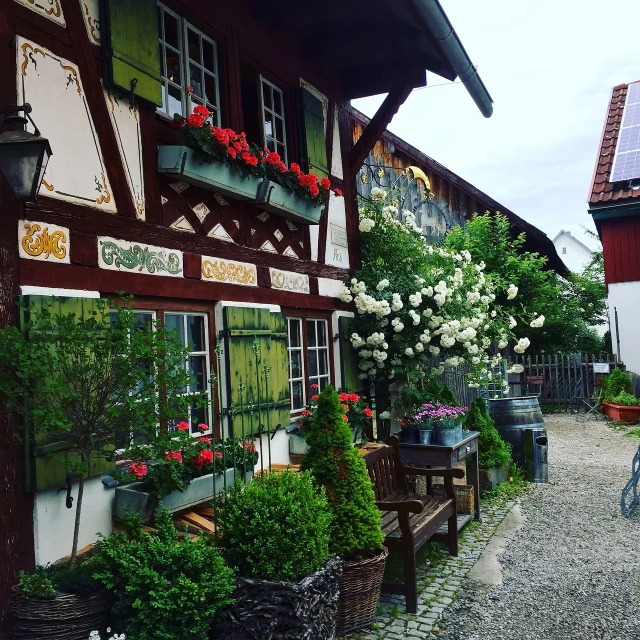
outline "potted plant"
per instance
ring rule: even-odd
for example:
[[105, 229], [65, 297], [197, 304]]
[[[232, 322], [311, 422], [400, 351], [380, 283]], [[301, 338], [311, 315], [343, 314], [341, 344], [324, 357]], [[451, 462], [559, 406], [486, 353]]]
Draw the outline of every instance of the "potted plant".
[[426, 445], [431, 444], [433, 440], [434, 424], [430, 416], [419, 411], [413, 418], [417, 425], [418, 441], [419, 444]]
[[245, 488], [239, 482], [227, 491], [224, 498], [216, 508], [216, 525], [219, 530], [226, 560], [237, 572], [235, 602], [228, 610], [226, 618], [218, 625], [216, 637], [233, 638], [302, 638], [328, 640], [334, 637], [339, 578], [343, 564], [335, 557], [329, 559], [329, 541], [331, 516], [324, 489], [314, 485], [310, 475], [286, 470], [281, 473], [265, 473]]
[[212, 624], [225, 607], [233, 602], [234, 573], [227, 565], [218, 549], [209, 538], [202, 536], [192, 539], [186, 536], [179, 536], [168, 509], [160, 507], [155, 515], [154, 531], [143, 531], [142, 520], [135, 514], [126, 519], [127, 532], [115, 532], [97, 541], [91, 558], [87, 562], [94, 578], [116, 595], [113, 616], [119, 627], [125, 631], [127, 640], [145, 640], [151, 638], [161, 638], [165, 640], [200, 640], [206, 637]]
[[421, 420], [428, 419], [433, 425], [435, 436], [435, 443], [444, 446], [452, 446], [462, 439], [462, 417], [468, 410], [464, 407], [426, 403], [421, 409], [420, 414]]
[[605, 377], [604, 381], [603, 398], [601, 404], [601, 410], [603, 414], [612, 419], [627, 422], [636, 423], [640, 415], [640, 402], [633, 395], [631, 381], [628, 375], [617, 367], [611, 374]]
[[379, 597], [382, 578], [388, 552], [383, 546], [384, 537], [381, 528], [380, 514], [375, 502], [375, 497], [364, 459], [352, 445], [352, 433], [348, 424], [348, 414], [332, 386], [328, 385], [318, 397], [316, 410], [311, 417], [307, 439], [310, 449], [302, 461], [301, 468], [310, 471], [317, 483], [325, 488], [332, 515], [330, 528], [329, 551], [345, 560], [345, 567], [341, 579], [337, 618], [337, 635], [342, 635], [368, 625], [374, 617]]

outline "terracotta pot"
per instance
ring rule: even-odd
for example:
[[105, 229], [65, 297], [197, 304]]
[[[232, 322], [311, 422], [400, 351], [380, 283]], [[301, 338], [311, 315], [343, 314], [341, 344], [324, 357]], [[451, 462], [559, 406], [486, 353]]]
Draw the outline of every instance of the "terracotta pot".
[[612, 403], [602, 402], [600, 409], [602, 413], [613, 420], [631, 423], [636, 423], [640, 417], [640, 406], [629, 406], [617, 405]]

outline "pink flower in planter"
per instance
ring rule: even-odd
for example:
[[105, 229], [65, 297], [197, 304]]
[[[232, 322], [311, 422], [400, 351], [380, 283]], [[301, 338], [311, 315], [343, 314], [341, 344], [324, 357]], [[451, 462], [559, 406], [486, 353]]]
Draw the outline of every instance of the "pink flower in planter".
[[139, 479], [142, 479], [147, 473], [148, 469], [146, 464], [142, 463], [132, 463], [129, 468], [128, 471], [133, 474]]

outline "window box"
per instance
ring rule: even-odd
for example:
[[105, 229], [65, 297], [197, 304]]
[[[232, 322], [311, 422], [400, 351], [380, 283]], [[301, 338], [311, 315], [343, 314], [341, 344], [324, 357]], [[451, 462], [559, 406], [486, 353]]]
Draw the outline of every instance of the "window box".
[[260, 186], [257, 197], [257, 205], [262, 209], [268, 212], [273, 213], [298, 222], [309, 224], [319, 224], [322, 213], [324, 207], [324, 203], [316, 204], [279, 184], [265, 179]]
[[606, 416], [616, 421], [631, 423], [636, 424], [640, 416], [640, 406], [624, 406], [606, 402], [601, 402], [601, 412]]
[[158, 158], [158, 172], [180, 179], [188, 183], [208, 189], [239, 200], [255, 201], [262, 179], [252, 175], [244, 175], [231, 166], [222, 162], [204, 162], [198, 159], [194, 151], [186, 146], [169, 145], [159, 147]]
[[[216, 474], [215, 483], [215, 494], [213, 473], [193, 479], [184, 492], [175, 491], [162, 499], [161, 503], [172, 512], [178, 511], [212, 499], [216, 495], [224, 491], [225, 486], [232, 486], [236, 478], [242, 475], [232, 468], [226, 470], [224, 476], [220, 473]], [[140, 490], [145, 484], [140, 481], [116, 488], [113, 508], [114, 516], [123, 517], [129, 509], [140, 515], [143, 520], [147, 520], [151, 518], [157, 506], [155, 494], [150, 493]], [[248, 483], [254, 473], [248, 471], [242, 479]]]

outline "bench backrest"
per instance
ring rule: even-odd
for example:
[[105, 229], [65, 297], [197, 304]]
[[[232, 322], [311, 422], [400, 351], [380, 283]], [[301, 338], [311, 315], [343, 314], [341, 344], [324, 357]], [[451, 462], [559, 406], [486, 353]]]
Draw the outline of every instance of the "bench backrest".
[[408, 494], [408, 488], [405, 475], [400, 470], [401, 465], [397, 438], [393, 437], [390, 440], [391, 445], [386, 445], [375, 450], [367, 454], [365, 458], [369, 475], [373, 484], [375, 496], [377, 501], [381, 501], [398, 496], [400, 494]]

